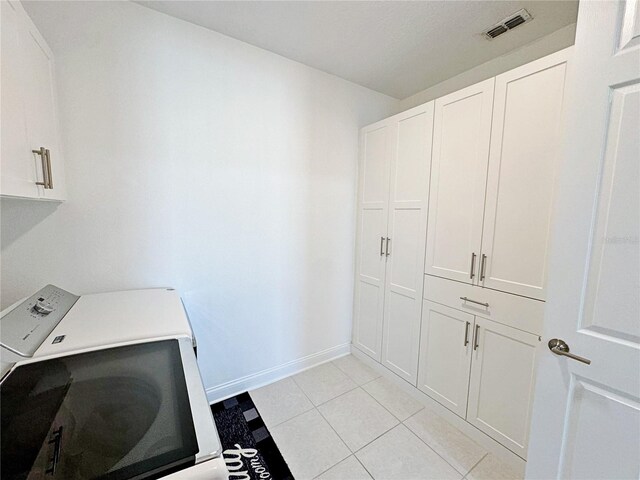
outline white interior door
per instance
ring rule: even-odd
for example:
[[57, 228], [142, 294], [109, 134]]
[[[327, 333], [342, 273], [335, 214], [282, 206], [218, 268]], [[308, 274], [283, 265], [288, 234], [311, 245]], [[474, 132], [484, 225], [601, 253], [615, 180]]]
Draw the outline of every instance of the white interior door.
[[476, 316], [471, 367], [467, 420], [511, 450], [526, 459], [535, 377], [535, 364], [536, 352], [540, 344], [538, 336], [480, 317]]
[[388, 235], [384, 323], [383, 336], [382, 362], [390, 369], [406, 380], [415, 385], [417, 376], [421, 310], [424, 275], [422, 269], [424, 263], [426, 232], [428, 189], [430, 168], [433, 120], [433, 101], [394, 117], [393, 133], [395, 142], [391, 166]]
[[496, 77], [493, 118], [480, 268], [479, 285], [542, 300], [545, 296], [546, 271], [555, 173], [559, 158], [558, 145], [560, 139], [565, 76], [570, 49], [566, 49]]
[[463, 418], [466, 414], [469, 374], [471, 359], [474, 316], [446, 306], [424, 300], [423, 304], [418, 384], [418, 388]]
[[425, 273], [469, 283], [475, 283], [481, 241], [493, 98], [494, 82], [493, 78], [435, 100], [435, 108], [432, 167], [430, 190]]
[[382, 328], [383, 323], [386, 255], [389, 170], [390, 163], [391, 129], [388, 123], [381, 123], [361, 131], [359, 189], [356, 262], [356, 276], [353, 331], [353, 343], [364, 352], [380, 362], [381, 356]]
[[640, 317], [640, 255], [639, 251], [640, 179], [640, 1], [630, 0], [626, 2], [580, 2], [575, 49], [567, 86], [568, 97], [565, 146], [559, 179], [551, 257], [547, 306], [543, 342], [561, 338], [570, 348], [570, 352], [591, 359], [590, 365], [545, 350], [540, 359], [527, 474], [529, 478], [585, 479], [592, 478], [638, 479], [640, 475]]
[[17, 6], [14, 2], [3, 1], [0, 5], [1, 11], [1, 75], [1, 138], [0, 142], [2, 174], [0, 178], [1, 183], [0, 194], [36, 198], [38, 194], [35, 165], [31, 155], [31, 149], [27, 140], [25, 110], [22, 93], [23, 71], [23, 58], [20, 53], [19, 36], [19, 22]]

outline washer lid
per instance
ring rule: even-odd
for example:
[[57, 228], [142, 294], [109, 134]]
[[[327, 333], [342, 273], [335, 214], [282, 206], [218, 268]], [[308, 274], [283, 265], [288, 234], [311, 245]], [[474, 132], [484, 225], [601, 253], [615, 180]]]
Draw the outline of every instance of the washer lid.
[[23, 357], [31, 357], [80, 297], [52, 285], [47, 285], [36, 293], [2, 316], [0, 323], [0, 344], [5, 348]]
[[1, 419], [1, 460], [2, 478], [26, 478], [46, 472], [51, 479], [90, 478], [98, 480], [115, 480], [157, 478], [163, 473], [186, 467], [218, 455], [221, 449], [215, 426], [198, 373], [190, 339], [183, 338], [133, 344], [40, 360], [36, 358], [18, 363], [0, 385]]

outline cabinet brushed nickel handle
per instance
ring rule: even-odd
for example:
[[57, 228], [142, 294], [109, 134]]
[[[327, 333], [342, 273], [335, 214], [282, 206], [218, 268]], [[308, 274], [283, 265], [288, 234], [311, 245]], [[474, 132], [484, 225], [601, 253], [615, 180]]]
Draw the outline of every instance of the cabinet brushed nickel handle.
[[470, 322], [466, 321], [465, 331], [464, 344], [465, 348], [468, 344], [469, 342], [468, 335], [469, 337], [469, 332]]
[[46, 159], [48, 178], [48, 187], [49, 189], [53, 189], [53, 181], [51, 164], [50, 151], [49, 149], [45, 149]]
[[391, 253], [390, 248], [390, 244], [391, 240], [388, 236], [386, 239], [386, 257], [390, 256]]
[[479, 346], [479, 331], [480, 325], [478, 324], [477, 323], [475, 327], [474, 340], [474, 352]]
[[383, 246], [385, 239], [386, 238], [381, 236], [380, 239], [380, 256], [383, 256], [384, 254]]
[[487, 308], [489, 308], [489, 303], [485, 303], [476, 301], [465, 296], [463, 297], [458, 297], [465, 302], [467, 302], [483, 306]]
[[483, 281], [485, 278], [485, 269], [487, 256], [486, 254], [482, 254], [481, 261], [480, 277], [480, 281]]
[[36, 185], [42, 185], [45, 189], [49, 189], [49, 177], [48, 179], [49, 170], [47, 166], [47, 157], [46, 150], [43, 146], [38, 150], [32, 150], [32, 153], [39, 155], [41, 159], [42, 170], [43, 174], [43, 182], [35, 181]]
[[475, 275], [474, 271], [475, 267], [475, 260], [476, 256], [475, 252], [472, 252], [471, 258], [470, 273], [470, 279], [473, 279]]
[[571, 353], [568, 344], [560, 339], [551, 339], [548, 343], [548, 347], [554, 354], [564, 356], [583, 363], [589, 365], [591, 364], [591, 360]]

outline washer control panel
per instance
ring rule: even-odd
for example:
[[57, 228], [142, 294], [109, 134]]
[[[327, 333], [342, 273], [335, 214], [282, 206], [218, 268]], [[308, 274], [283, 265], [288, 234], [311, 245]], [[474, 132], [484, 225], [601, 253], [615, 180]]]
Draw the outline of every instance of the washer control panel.
[[0, 342], [3, 347], [25, 357], [31, 357], [80, 297], [53, 285], [47, 285], [0, 318]]

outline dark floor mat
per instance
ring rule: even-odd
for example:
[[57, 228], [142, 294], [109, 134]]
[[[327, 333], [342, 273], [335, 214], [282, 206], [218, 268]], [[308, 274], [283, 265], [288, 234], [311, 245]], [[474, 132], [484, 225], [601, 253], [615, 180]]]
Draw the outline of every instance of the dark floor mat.
[[211, 406], [212, 411], [223, 448], [223, 455], [230, 474], [229, 480], [249, 478], [253, 480], [294, 480], [288, 467], [263, 421], [249, 394], [246, 392], [217, 403]]

